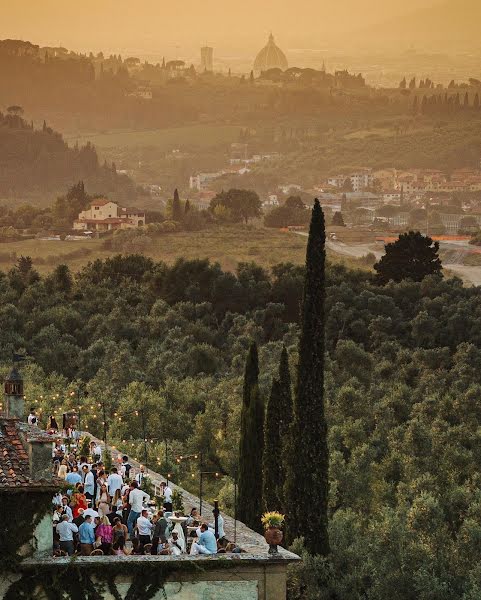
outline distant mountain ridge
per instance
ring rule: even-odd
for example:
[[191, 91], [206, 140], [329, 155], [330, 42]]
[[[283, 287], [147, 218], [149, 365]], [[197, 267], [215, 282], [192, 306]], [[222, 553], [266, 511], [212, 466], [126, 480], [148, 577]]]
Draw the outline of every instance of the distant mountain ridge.
[[481, 2], [477, 0], [442, 0], [430, 6], [416, 9], [407, 14], [381, 22], [378, 24], [352, 32], [353, 40], [363, 38], [366, 43], [375, 45], [381, 42], [404, 42], [406, 46], [413, 44], [423, 47], [432, 47], [440, 50], [456, 46], [460, 51], [466, 47], [475, 45], [481, 48], [481, 42], [479, 34], [479, 20], [481, 16]]

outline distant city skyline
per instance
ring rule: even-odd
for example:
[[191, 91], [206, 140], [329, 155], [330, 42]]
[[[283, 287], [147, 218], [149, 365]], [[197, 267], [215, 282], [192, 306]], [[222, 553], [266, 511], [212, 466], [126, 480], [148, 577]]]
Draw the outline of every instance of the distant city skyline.
[[[61, 0], [46, 0], [41, 3], [31, 0], [18, 0], [3, 7], [0, 37], [26, 39], [42, 45], [63, 45], [78, 51], [88, 50], [143, 55], [175, 54], [180, 47], [185, 54], [198, 54], [198, 48], [205, 45], [214, 47], [218, 55], [254, 56], [270, 32], [274, 33], [280, 46], [287, 52], [291, 49], [322, 49], [334, 45], [349, 49], [388, 45], [392, 39], [401, 40], [405, 49], [412, 43], [443, 48], [451, 44], [446, 32], [452, 31], [453, 41], [460, 36], [458, 30], [466, 30], [463, 42], [481, 45], [474, 34], [476, 18], [481, 16], [481, 6], [474, 0], [405, 0], [402, 4], [395, 0], [364, 0], [361, 9], [358, 0], [344, 0], [334, 3], [318, 3], [313, 0], [264, 0], [260, 2], [248, 0], [241, 4], [228, 0], [211, 0], [208, 11], [193, 0], [187, 0], [181, 14], [175, 5], [160, 5], [156, 0], [138, 0], [136, 4], [107, 0], [100, 5], [92, 0], [84, 0], [82, 7], [65, 5]], [[409, 20], [410, 13], [419, 13], [420, 24]], [[426, 29], [422, 21], [427, 21], [435, 26]]]

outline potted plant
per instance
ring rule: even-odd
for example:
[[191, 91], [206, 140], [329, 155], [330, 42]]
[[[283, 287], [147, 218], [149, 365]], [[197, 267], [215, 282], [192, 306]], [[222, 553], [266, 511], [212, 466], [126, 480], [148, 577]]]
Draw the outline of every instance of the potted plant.
[[277, 546], [283, 541], [283, 533], [280, 528], [281, 528], [286, 517], [279, 512], [273, 511], [271, 512], [267, 512], [262, 516], [261, 520], [265, 530], [265, 537], [266, 541], [269, 545], [269, 555], [278, 555], [278, 550]]

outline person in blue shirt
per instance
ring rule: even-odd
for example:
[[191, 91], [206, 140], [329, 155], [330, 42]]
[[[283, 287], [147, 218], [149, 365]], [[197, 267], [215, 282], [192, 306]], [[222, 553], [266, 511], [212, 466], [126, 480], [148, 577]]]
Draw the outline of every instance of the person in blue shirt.
[[204, 523], [201, 526], [201, 533], [198, 539], [198, 541], [192, 544], [190, 555], [194, 555], [203, 554], [208, 555], [217, 554], [217, 542], [214, 534], [210, 529], [209, 531], [208, 525]]
[[[78, 471], [78, 467], [73, 467], [73, 470], [66, 475], [65, 478], [66, 483], [73, 487], [78, 483], [82, 483], [82, 478]], [[72, 490], [68, 490], [68, 495], [70, 495]]]
[[81, 551], [81, 555], [85, 556], [89, 556], [94, 549], [95, 535], [94, 529], [92, 523], [92, 519], [91, 515], [85, 516], [85, 521], [80, 525], [79, 530], [79, 536]]

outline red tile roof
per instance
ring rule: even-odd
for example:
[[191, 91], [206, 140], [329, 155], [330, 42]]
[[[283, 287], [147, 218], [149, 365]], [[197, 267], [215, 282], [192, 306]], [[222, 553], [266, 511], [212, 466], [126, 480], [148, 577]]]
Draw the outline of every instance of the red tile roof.
[[100, 199], [99, 197], [99, 199], [91, 201], [90, 205], [93, 206], [103, 206], [113, 201], [106, 199]]
[[53, 442], [56, 438], [35, 427], [20, 422], [16, 419], [0, 418], [0, 492], [20, 490], [26, 491], [30, 488], [36, 489], [41, 488], [48, 488], [57, 489], [59, 481], [53, 479], [33, 481], [30, 477], [30, 468], [27, 447], [28, 441]]

